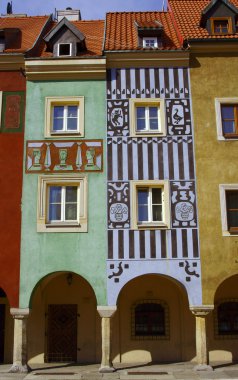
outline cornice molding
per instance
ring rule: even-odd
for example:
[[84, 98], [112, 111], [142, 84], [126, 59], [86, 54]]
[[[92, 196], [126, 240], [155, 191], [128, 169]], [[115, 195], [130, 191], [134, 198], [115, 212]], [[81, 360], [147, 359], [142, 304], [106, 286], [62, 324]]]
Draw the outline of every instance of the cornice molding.
[[27, 80], [45, 80], [80, 79], [106, 79], [106, 58], [99, 59], [81, 59], [71, 60], [65, 59], [61, 60], [49, 59], [42, 60], [44, 59], [35, 60], [27, 59], [25, 62], [26, 76]]
[[25, 64], [24, 55], [22, 54], [15, 54], [17, 55], [11, 54], [13, 55], [7, 54], [0, 54], [0, 71], [17, 71], [21, 69], [24, 69]]
[[107, 68], [119, 68], [142, 67], [169, 67], [173, 66], [180, 67], [189, 67], [189, 51], [171, 51], [149, 52], [105, 52], [106, 57], [107, 61]]
[[195, 53], [202, 53], [206, 54], [217, 53], [217, 54], [222, 53], [229, 53], [238, 54], [238, 38], [237, 41], [232, 41], [230, 42], [226, 40], [227, 41], [208, 41], [204, 40], [202, 41], [198, 41], [192, 40], [194, 41], [189, 41], [189, 49], [190, 53], [194, 54]]

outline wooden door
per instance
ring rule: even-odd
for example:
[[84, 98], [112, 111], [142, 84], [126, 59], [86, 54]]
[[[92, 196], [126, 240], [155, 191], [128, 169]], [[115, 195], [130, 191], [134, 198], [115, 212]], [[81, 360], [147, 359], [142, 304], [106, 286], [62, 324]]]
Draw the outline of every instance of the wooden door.
[[48, 305], [48, 352], [47, 356], [48, 362], [77, 362], [77, 305], [73, 304], [66, 304], [62, 305]]
[[5, 304], [0, 304], [0, 363], [3, 363], [4, 361], [4, 347], [5, 329]]

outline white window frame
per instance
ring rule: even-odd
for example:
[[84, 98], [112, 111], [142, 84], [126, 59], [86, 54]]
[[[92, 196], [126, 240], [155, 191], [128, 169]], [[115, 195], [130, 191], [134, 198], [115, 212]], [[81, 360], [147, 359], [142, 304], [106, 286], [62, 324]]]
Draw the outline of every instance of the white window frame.
[[232, 104], [237, 105], [238, 103], [238, 97], [229, 97], [225, 98], [215, 98], [215, 108], [216, 118], [217, 134], [218, 140], [225, 141], [231, 141], [238, 140], [238, 135], [237, 138], [233, 138], [225, 137], [223, 134], [222, 118], [221, 111], [221, 105]]
[[74, 185], [77, 189], [77, 203], [76, 201], [77, 207], [77, 218], [74, 220], [66, 220], [65, 216], [66, 206], [66, 188], [73, 185], [53, 185], [55, 184], [47, 186], [48, 205], [50, 205], [50, 188], [56, 186], [60, 187], [61, 189], [61, 204], [60, 202], [61, 208], [61, 219], [60, 221], [56, 220], [51, 220], [49, 216], [49, 207], [47, 207], [47, 223], [52, 224], [68, 224], [72, 223], [73, 226], [75, 223], [79, 224], [79, 214], [80, 190], [80, 186]]
[[[62, 43], [64, 42], [60, 43], [57, 45], [57, 56], [61, 57], [65, 57], [72, 56], [72, 43]], [[58, 54], [60, 53], [60, 46], [62, 45], [69, 45], [70, 47], [70, 54], [68, 55], [64, 55], [66, 54], [62, 55]]]
[[[84, 137], [84, 98], [85, 97], [81, 96], [73, 97], [46, 97], [45, 102], [45, 137], [49, 137], [48, 138], [56, 136], [58, 138], [64, 138], [69, 135], [72, 136], [79, 136]], [[73, 105], [78, 106], [77, 131], [69, 131], [66, 129], [67, 115], [67, 107]], [[61, 131], [53, 131], [53, 112], [54, 106], [64, 106], [64, 129]]]
[[[143, 37], [143, 47], [146, 48], [158, 48], [158, 38], [156, 37]], [[146, 41], [153, 41], [155, 42], [154, 46], [146, 46]]]
[[[165, 123], [165, 103], [164, 99], [148, 98], [142, 98], [138, 99], [136, 98], [132, 98], [134, 99], [130, 99], [130, 134], [135, 137], [147, 135], [145, 136], [165, 136], [166, 134]], [[149, 110], [149, 107], [157, 107], [158, 109], [158, 115], [159, 129], [157, 130], [150, 130], [150, 129], [143, 131], [137, 131], [137, 118], [136, 111], [137, 107], [144, 107]]]
[[228, 231], [227, 214], [227, 210], [226, 195], [226, 191], [233, 190], [237, 190], [238, 192], [238, 184], [221, 184], [219, 185], [220, 199], [221, 214], [222, 234], [224, 236], [238, 236], [238, 231], [237, 234], [233, 233], [231, 234], [229, 230]]
[[[37, 232], [87, 232], [87, 177], [84, 175], [75, 175], [71, 174], [69, 175], [62, 175], [54, 176], [44, 175], [40, 175], [38, 179], [38, 193], [37, 216]], [[49, 221], [49, 186], [59, 186], [63, 187], [70, 186], [78, 186], [78, 197], [77, 201], [78, 213], [77, 212], [78, 219], [75, 221]]]
[[[170, 228], [170, 202], [169, 185], [169, 181], [165, 180], [143, 180], [137, 181], [131, 181], [131, 223], [132, 229], [137, 229], [135, 230], [142, 229], [166, 229]], [[138, 222], [138, 188], [162, 188], [162, 207], [163, 221], [150, 221]]]

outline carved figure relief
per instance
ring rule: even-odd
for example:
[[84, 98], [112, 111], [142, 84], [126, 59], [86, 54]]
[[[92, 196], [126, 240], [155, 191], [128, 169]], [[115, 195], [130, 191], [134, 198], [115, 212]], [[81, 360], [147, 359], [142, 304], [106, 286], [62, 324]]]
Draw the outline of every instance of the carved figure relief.
[[102, 171], [103, 167], [103, 147], [102, 140], [85, 140], [81, 141], [53, 141], [49, 142], [43, 141], [27, 141], [26, 170], [27, 173], [42, 172], [70, 172]]
[[119, 101], [108, 101], [108, 134], [110, 136], [125, 136], [129, 135], [129, 101], [127, 100], [123, 100]]
[[172, 99], [174, 100], [167, 100], [166, 103], [166, 112], [167, 116], [168, 134], [170, 135], [187, 135], [191, 134], [191, 124], [190, 107], [189, 100], [178, 100]]
[[108, 211], [108, 226], [111, 230], [111, 228], [130, 228], [129, 201], [129, 182], [108, 182], [108, 203], [109, 204]]
[[194, 182], [187, 182], [184, 181], [180, 182], [172, 182], [171, 187], [171, 197], [172, 219], [172, 227], [196, 227], [197, 225], [196, 211], [195, 192], [195, 186]]

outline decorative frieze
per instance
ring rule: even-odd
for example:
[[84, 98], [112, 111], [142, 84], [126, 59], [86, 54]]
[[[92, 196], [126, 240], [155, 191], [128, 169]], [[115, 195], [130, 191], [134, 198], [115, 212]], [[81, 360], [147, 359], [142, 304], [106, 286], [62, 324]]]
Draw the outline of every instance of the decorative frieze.
[[26, 152], [26, 173], [50, 173], [73, 172], [88, 172], [103, 171], [103, 144], [102, 140], [92, 140], [62, 141], [49, 141], [44, 140], [42, 141], [27, 141]]

